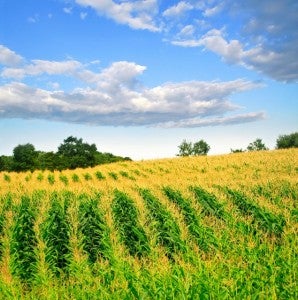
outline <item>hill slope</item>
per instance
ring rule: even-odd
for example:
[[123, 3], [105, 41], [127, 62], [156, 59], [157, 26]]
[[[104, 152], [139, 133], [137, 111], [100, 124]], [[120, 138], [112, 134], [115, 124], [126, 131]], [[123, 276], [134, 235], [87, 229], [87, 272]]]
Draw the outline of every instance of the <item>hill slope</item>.
[[282, 299], [297, 298], [297, 246], [298, 151], [293, 149], [206, 157], [181, 158], [136, 162], [119, 163], [88, 169], [58, 172], [0, 173], [0, 288], [3, 299], [17, 298], [66, 299], [204, 299], [261, 297]]

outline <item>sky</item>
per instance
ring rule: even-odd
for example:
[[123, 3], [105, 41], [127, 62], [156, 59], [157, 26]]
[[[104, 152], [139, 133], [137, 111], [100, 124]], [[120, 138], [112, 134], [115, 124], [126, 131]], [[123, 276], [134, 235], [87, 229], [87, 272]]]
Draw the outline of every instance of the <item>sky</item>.
[[173, 157], [178, 153], [178, 146], [184, 139], [193, 142], [203, 139], [211, 146], [210, 155], [229, 153], [231, 149], [246, 148], [248, 144], [260, 137], [268, 148], [273, 149], [279, 135], [298, 131], [298, 2], [294, 0], [248, 0], [244, 1], [230, 0], [186, 0], [182, 1], [158, 0], [0, 0], [0, 155], [11, 155], [14, 147], [20, 144], [32, 143], [38, 151], [56, 151], [65, 138], [71, 135], [96, 144], [99, 151], [130, 157], [136, 160]]

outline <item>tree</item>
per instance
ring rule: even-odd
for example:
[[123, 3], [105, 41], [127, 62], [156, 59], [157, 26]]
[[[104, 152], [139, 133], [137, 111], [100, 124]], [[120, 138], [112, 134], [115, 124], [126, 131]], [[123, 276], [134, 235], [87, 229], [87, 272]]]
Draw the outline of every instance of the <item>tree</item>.
[[247, 150], [249, 151], [253, 151], [268, 150], [268, 149], [262, 141], [262, 139], [258, 138], [253, 142], [252, 142], [247, 146]]
[[230, 149], [231, 153], [242, 153], [246, 151], [241, 148], [239, 149], [231, 149], [233, 148]]
[[182, 156], [199, 155], [207, 155], [210, 149], [210, 147], [204, 140], [200, 140], [200, 141], [194, 143], [183, 140], [181, 144], [178, 146], [179, 150], [178, 156]]
[[78, 139], [78, 138], [71, 136], [64, 140], [62, 144], [58, 147], [58, 151], [57, 153], [60, 157], [63, 164], [62, 168], [64, 169], [66, 168], [73, 169], [81, 167], [82, 168], [95, 166], [96, 162], [96, 157], [97, 149], [95, 144], [90, 145], [87, 143], [83, 143], [82, 139]]
[[293, 148], [297, 148], [298, 146], [298, 132], [293, 133], [288, 135], [280, 135], [277, 140], [276, 143], [276, 148], [279, 149]]
[[38, 169], [44, 170], [48, 169], [47, 170], [53, 171], [56, 169], [61, 169], [59, 168], [60, 164], [60, 160], [58, 155], [53, 152], [48, 152], [38, 151], [38, 155], [37, 162]]
[[178, 146], [179, 150], [179, 154], [178, 152], [177, 156], [188, 156], [192, 155], [193, 149], [192, 142], [188, 142], [185, 140], [183, 140], [181, 144]]
[[0, 172], [3, 171], [12, 171], [13, 169], [13, 160], [12, 156], [7, 156], [3, 155], [1, 156], [0, 157]]
[[33, 171], [36, 167], [36, 159], [38, 155], [38, 153], [33, 145], [29, 143], [25, 144], [16, 146], [13, 150], [13, 167], [15, 171], [25, 171], [29, 170]]
[[195, 143], [194, 143], [192, 151], [193, 156], [194, 155], [207, 155], [208, 151], [209, 153], [210, 147], [204, 140], [201, 140], [199, 141]]

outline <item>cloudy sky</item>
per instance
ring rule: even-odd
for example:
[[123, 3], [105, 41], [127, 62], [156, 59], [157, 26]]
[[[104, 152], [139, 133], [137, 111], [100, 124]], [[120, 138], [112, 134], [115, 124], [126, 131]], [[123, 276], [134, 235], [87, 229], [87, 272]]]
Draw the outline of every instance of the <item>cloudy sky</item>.
[[188, 0], [182, 1], [162, 0], [0, 0], [0, 154], [10, 155], [16, 145], [31, 142], [38, 150], [55, 151], [66, 136], [73, 135], [91, 143], [96, 143], [98, 150], [139, 159], [176, 156], [178, 146], [184, 138], [190, 141], [205, 140], [211, 145], [210, 154], [227, 153], [233, 148], [244, 148], [256, 138], [262, 138], [268, 147], [274, 148], [277, 135], [290, 133], [298, 130], [298, 59], [298, 2], [294, 0], [249, 0], [245, 1], [227, 0]]

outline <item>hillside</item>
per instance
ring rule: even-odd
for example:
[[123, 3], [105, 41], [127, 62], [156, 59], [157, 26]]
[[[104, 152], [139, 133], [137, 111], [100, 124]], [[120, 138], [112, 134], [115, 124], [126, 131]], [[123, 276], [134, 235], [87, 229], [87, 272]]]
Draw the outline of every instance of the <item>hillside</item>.
[[205, 157], [191, 157], [135, 162], [122, 162], [85, 169], [57, 172], [0, 173], [0, 283], [1, 299], [31, 298], [48, 299], [216, 299], [234, 298], [297, 299], [297, 258], [298, 240], [297, 235], [298, 207], [298, 149], [254, 152]]

